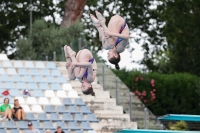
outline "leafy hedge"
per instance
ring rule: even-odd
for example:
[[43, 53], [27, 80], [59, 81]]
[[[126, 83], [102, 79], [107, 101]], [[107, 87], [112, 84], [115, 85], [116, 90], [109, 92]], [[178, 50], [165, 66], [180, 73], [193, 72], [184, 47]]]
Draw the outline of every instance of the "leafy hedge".
[[131, 71], [121, 70], [119, 71], [113, 70], [114, 73], [129, 87], [131, 92], [132, 92], [151, 110], [155, 115], [176, 114], [200, 114], [200, 108], [199, 104], [200, 100], [200, 96], [196, 93], [196, 91], [198, 87], [196, 84], [200, 81], [200, 78], [196, 76], [190, 74], [184, 73], [168, 74], [150, 73], [144, 74], [138, 71]]

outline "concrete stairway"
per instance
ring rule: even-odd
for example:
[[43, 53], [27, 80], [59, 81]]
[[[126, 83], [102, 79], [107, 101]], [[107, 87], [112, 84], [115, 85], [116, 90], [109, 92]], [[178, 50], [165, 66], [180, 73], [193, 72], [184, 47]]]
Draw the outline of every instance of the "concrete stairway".
[[68, 79], [68, 74], [65, 67], [65, 62], [56, 62], [56, 64], [58, 68], [62, 74], [68, 81], [72, 86], [78, 93], [78, 94], [83, 100], [95, 115], [99, 121], [99, 123], [92, 123], [91, 126], [93, 129], [99, 133], [112, 133], [117, 130], [124, 129], [122, 128], [131, 129], [137, 129], [137, 124], [136, 122], [132, 122], [131, 123], [129, 114], [124, 114], [123, 109], [123, 107], [121, 106], [116, 105], [116, 99], [114, 98], [110, 98], [110, 92], [108, 91], [103, 91], [103, 88], [97, 83], [97, 79], [96, 81], [92, 83], [96, 96], [95, 97], [89, 96], [84, 95], [81, 91], [81, 83], [77, 80], [72, 81]]
[[[102, 78], [102, 68], [104, 65], [104, 83], [105, 89], [103, 90], [109, 91], [112, 98], [116, 98], [116, 76], [107, 66], [102, 63], [98, 63], [98, 73], [97, 77], [98, 83], [100, 83], [103, 87]], [[142, 102], [133, 95], [132, 96], [132, 121], [133, 121], [137, 122], [138, 128], [145, 128], [144, 125], [144, 109], [145, 107]], [[128, 87], [118, 78], [118, 84], [117, 82], [118, 88], [118, 105], [123, 107], [125, 113], [130, 114], [130, 108], [129, 104], [130, 98], [130, 92]], [[146, 128], [151, 129], [160, 129], [162, 125], [161, 125], [160, 121], [158, 121], [156, 116], [155, 115], [151, 113], [151, 111], [147, 109], [146, 116]]]

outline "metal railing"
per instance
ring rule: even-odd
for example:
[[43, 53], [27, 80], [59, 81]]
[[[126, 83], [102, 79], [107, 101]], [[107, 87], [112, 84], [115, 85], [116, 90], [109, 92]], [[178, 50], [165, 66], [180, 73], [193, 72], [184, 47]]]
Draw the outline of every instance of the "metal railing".
[[98, 82], [100, 83], [103, 88], [103, 90], [111, 92], [110, 93], [111, 97], [116, 99], [116, 104], [120, 106], [123, 106], [124, 112], [125, 113], [130, 115], [130, 117], [131, 121], [135, 121], [137, 122], [140, 129], [165, 129], [165, 128], [160, 122], [154, 114], [148, 109], [145, 106], [140, 100], [135, 97], [135, 96], [123, 82], [113, 73], [111, 69], [110, 69], [103, 63], [98, 63], [98, 67], [97, 78]]

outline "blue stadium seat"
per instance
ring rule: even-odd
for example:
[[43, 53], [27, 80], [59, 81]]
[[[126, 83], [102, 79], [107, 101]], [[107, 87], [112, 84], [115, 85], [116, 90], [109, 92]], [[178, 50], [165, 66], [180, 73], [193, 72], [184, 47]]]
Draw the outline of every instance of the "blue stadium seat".
[[80, 130], [76, 130], [78, 131], [75, 131], [75, 133], [84, 133], [84, 132]]
[[67, 113], [66, 107], [62, 105], [58, 105], [56, 109], [56, 112], [59, 113]]
[[21, 61], [15, 61], [13, 66], [16, 68], [23, 68], [24, 67]]
[[61, 88], [59, 84], [57, 83], [53, 83], [51, 86], [51, 90], [61, 90]]
[[39, 61], [35, 63], [35, 67], [38, 68], [45, 68], [45, 66], [43, 62], [41, 61]]
[[74, 121], [74, 119], [73, 119], [71, 114], [67, 113], [63, 113], [62, 118], [63, 121]]
[[33, 89], [31, 90], [39, 89], [36, 83], [29, 83], [28, 85], [28, 89]]
[[19, 91], [17, 89], [13, 89], [9, 91], [11, 96], [20, 96]]
[[90, 130], [89, 129], [88, 133], [96, 133], [96, 131]]
[[54, 129], [55, 131], [55, 128], [52, 123], [53, 122], [48, 121], [44, 121], [44, 126], [42, 126], [46, 129]]
[[74, 104], [80, 106], [86, 106], [86, 105], [81, 98], [76, 98]]
[[72, 113], [79, 113], [79, 112], [76, 106], [69, 106], [67, 112]]
[[7, 74], [10, 75], [16, 75], [17, 73], [16, 69], [14, 68], [7, 68]]
[[2, 75], [0, 75], [0, 81], [3, 82], [7, 82], [11, 81], [11, 80], [8, 75], [4, 74]]
[[38, 130], [41, 132], [39, 133], [44, 133], [46, 132], [42, 129]]
[[0, 68], [0, 74], [6, 74], [5, 70], [3, 69], [5, 68]]
[[34, 90], [33, 96], [36, 97], [44, 97], [42, 90], [38, 89], [39, 90]]
[[1, 82], [0, 83], [0, 89], [4, 89], [5, 88]]
[[24, 64], [25, 68], [34, 68], [35, 67], [32, 61], [29, 61], [25, 62], [25, 66]]
[[12, 77], [12, 81], [15, 82], [22, 82], [23, 81], [20, 77], [19, 75], [13, 75]]
[[13, 67], [11, 62], [9, 61], [3, 61], [2, 67]]
[[4, 129], [0, 129], [0, 133], [6, 133], [6, 130]]
[[37, 69], [33, 68], [31, 69], [30, 70], [29, 74], [32, 75], [36, 76], [34, 75], [40, 75]]
[[26, 82], [34, 82], [31, 76], [29, 75], [24, 75], [23, 81]]
[[40, 121], [49, 121], [48, 117], [47, 119], [46, 113], [38, 113], [38, 115], [37, 119]]
[[8, 129], [16, 129], [17, 128], [14, 122], [15, 121], [6, 121], [4, 127]]
[[73, 104], [72, 103], [70, 98], [64, 98], [62, 102], [63, 104], [67, 106], [72, 105], [75, 105]]
[[39, 83], [39, 89], [44, 90], [50, 90], [49, 85], [46, 83]]
[[57, 83], [67, 83], [66, 78], [62, 77], [57, 77]]
[[20, 129], [25, 130], [23, 129], [28, 129], [27, 122], [25, 121], [18, 121], [18, 123], [17, 127]]
[[75, 130], [80, 130], [80, 128], [78, 126], [77, 122], [68, 122], [68, 129]]
[[40, 83], [44, 83], [45, 81], [43, 77], [39, 75], [37, 75], [36, 77], [35, 75], [34, 81]]
[[56, 69], [56, 67], [55, 63], [51, 62], [47, 62], [46, 67], [52, 69]]
[[59, 70], [55, 69], [55, 71], [53, 68], [52, 73], [52, 75], [55, 76], [61, 76], [61, 74]]
[[2, 122], [0, 122], [0, 127], [0, 133], [1, 133], [1, 131], [3, 132], [3, 130], [1, 130], [2, 129], [4, 129], [4, 126], [2, 126]]
[[19, 68], [18, 70], [18, 74], [21, 75], [28, 75], [28, 73], [26, 69], [24, 68]]
[[99, 122], [94, 114], [87, 114], [87, 121], [92, 122]]
[[46, 81], [44, 82], [49, 83], [49, 82], [52, 83], [56, 83], [56, 82], [53, 76], [46, 76], [45, 79], [46, 77]]
[[13, 82], [5, 82], [5, 89], [15, 89], [16, 88]]
[[55, 113], [56, 112], [53, 106], [51, 105], [45, 105], [44, 110], [46, 113]]
[[17, 82], [16, 87], [18, 89], [26, 89], [27, 88], [25, 83], [23, 82]]
[[41, 75], [46, 76], [50, 76], [51, 75], [49, 70], [47, 69], [41, 69]]
[[26, 113], [26, 119], [32, 121], [37, 120], [34, 115], [33, 113]]
[[50, 131], [51, 133], [55, 133], [55, 129], [51, 129]]
[[86, 130], [92, 130], [92, 128], [90, 126], [89, 122], [82, 122], [81, 125], [81, 129]]
[[84, 118], [83, 114], [75, 114], [74, 120], [78, 122], [80, 121], [81, 122], [86, 121]]
[[92, 113], [88, 107], [86, 106], [81, 106], [80, 109], [80, 113], [87, 114], [88, 114]]
[[64, 122], [60, 121], [58, 122], [56, 122], [56, 127], [60, 126], [62, 129], [68, 129], [65, 124]]
[[59, 115], [56, 113], [51, 113], [50, 116], [50, 120], [54, 122], [57, 121], [61, 121]]
[[32, 121], [32, 123], [34, 127], [34, 128], [38, 129], [42, 129], [42, 127], [41, 127], [39, 122], [37, 121]]

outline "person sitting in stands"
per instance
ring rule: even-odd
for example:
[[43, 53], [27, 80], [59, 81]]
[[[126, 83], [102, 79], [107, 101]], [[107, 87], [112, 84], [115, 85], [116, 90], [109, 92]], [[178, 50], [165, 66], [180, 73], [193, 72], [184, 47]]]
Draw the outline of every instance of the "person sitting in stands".
[[25, 115], [24, 110], [19, 104], [19, 103], [18, 99], [15, 99], [14, 102], [14, 107], [12, 109], [13, 118], [16, 119], [21, 120], [25, 120]]
[[8, 120], [9, 120], [13, 119], [10, 117], [12, 116], [11, 107], [9, 104], [9, 98], [5, 98], [4, 100], [4, 104], [0, 106], [0, 113], [2, 116], [4, 121], [5, 120], [8, 118]]

